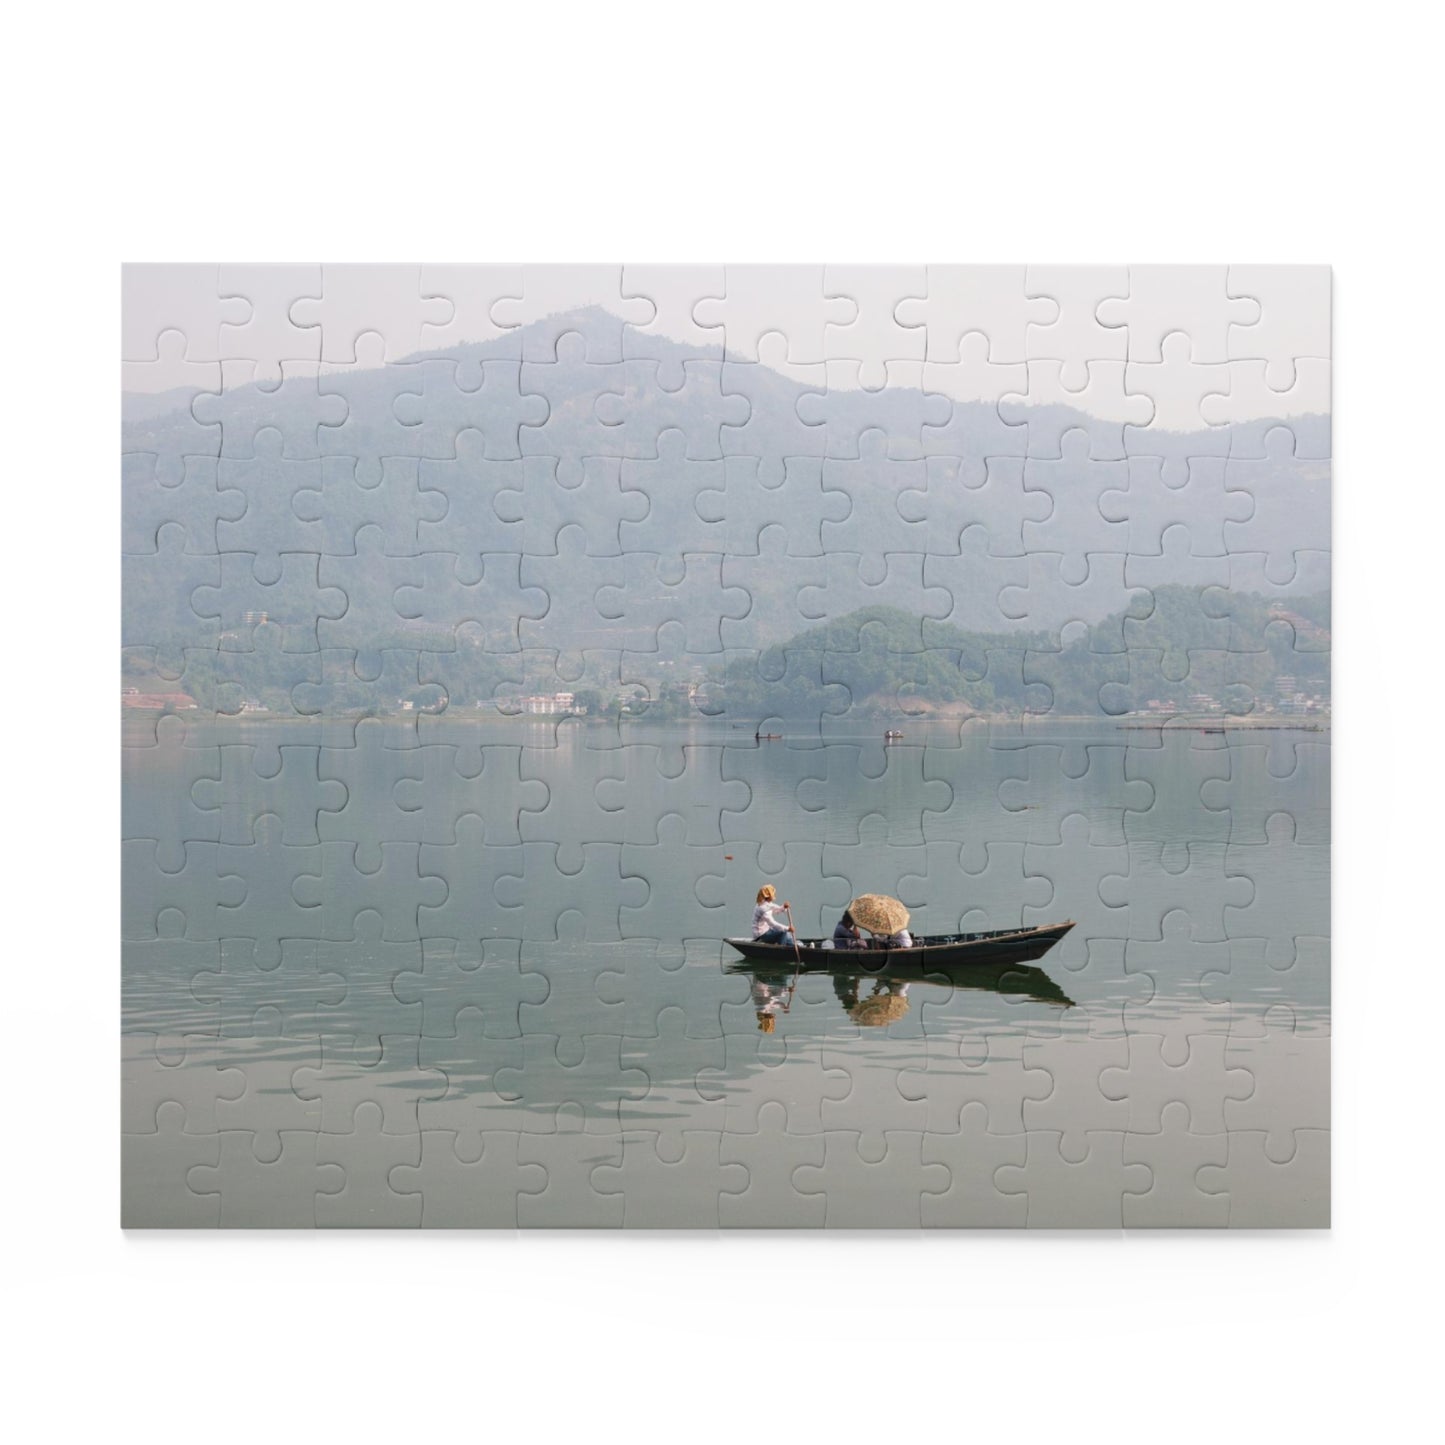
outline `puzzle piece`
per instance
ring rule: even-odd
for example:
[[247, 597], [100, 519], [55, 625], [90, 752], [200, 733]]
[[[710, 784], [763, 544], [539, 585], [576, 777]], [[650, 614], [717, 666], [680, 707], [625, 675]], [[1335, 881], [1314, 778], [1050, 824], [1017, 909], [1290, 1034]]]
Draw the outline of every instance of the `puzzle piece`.
[[623, 460], [617, 474], [620, 490], [638, 492], [648, 503], [645, 515], [623, 517], [618, 528], [620, 546], [624, 552], [665, 554], [672, 563], [689, 553], [726, 552], [726, 521], [724, 515], [709, 515], [700, 504], [707, 493], [726, 491], [728, 465], [720, 460], [696, 461], [687, 456], [687, 437], [675, 428], [659, 434], [656, 460]]
[[687, 1228], [719, 1228], [721, 1195], [739, 1192], [738, 1186], [747, 1184], [747, 1171], [738, 1163], [723, 1163], [720, 1157], [722, 1135], [688, 1129], [684, 1149], [675, 1158], [665, 1155], [659, 1135], [640, 1132], [623, 1134], [621, 1163], [597, 1165], [593, 1172], [593, 1185], [602, 1195], [621, 1194], [624, 1199], [623, 1226], [630, 1228], [682, 1227]]
[[1151, 415], [1146, 422], [1127, 423], [1124, 429], [1125, 450], [1130, 457], [1161, 457], [1165, 482], [1182, 486], [1194, 459], [1201, 456], [1228, 456], [1231, 446], [1232, 434], [1222, 427], [1209, 428], [1203, 413], [1206, 399], [1226, 392], [1230, 380], [1227, 366], [1202, 363], [1194, 353], [1191, 336], [1174, 331], [1165, 337], [1159, 362], [1129, 361], [1124, 370], [1125, 391], [1152, 399]]
[[204, 774], [191, 783], [190, 795], [201, 809], [218, 813], [217, 841], [227, 844], [250, 844], [256, 842], [255, 823], [265, 814], [281, 819], [281, 840], [290, 844], [319, 843], [318, 818], [323, 813], [338, 813], [348, 802], [347, 790], [337, 781], [321, 779], [318, 772], [319, 748], [289, 745], [280, 748], [280, 767], [266, 773], [258, 764], [255, 745], [237, 744], [219, 748], [219, 776]]
[[1027, 359], [1055, 359], [1064, 364], [1060, 379], [1071, 390], [1086, 384], [1089, 362], [1128, 360], [1128, 339], [1124, 328], [1102, 324], [1098, 312], [1106, 299], [1127, 300], [1129, 293], [1129, 268], [1108, 266], [1030, 266], [1027, 271], [1025, 296], [1052, 302], [1056, 311], [1050, 320], [1029, 320], [1024, 350]]
[[1162, 379], [1161, 372], [1140, 372], [1138, 387], [1131, 389], [1127, 381], [1127, 363], [1097, 360], [1086, 363], [1087, 381], [1076, 388], [1064, 384], [1064, 362], [1038, 359], [1027, 363], [1027, 389], [1003, 394], [997, 401], [997, 411], [1004, 424], [1027, 431], [1026, 456], [1038, 458], [1059, 458], [1062, 437], [1069, 431], [1083, 430], [1088, 438], [1090, 455], [1100, 461], [1126, 458], [1126, 438], [1129, 428], [1147, 428], [1156, 409], [1146, 388], [1151, 379]]
[[1229, 268], [1217, 266], [1130, 266], [1128, 296], [1102, 298], [1095, 311], [1101, 326], [1125, 328], [1128, 340], [1128, 358], [1132, 361], [1159, 362], [1166, 336], [1178, 332], [1192, 337], [1200, 363], [1222, 362], [1228, 358], [1231, 327], [1257, 324], [1262, 318], [1262, 309], [1257, 299], [1232, 291], [1228, 284]]
[[1000, 1194], [996, 1184], [997, 1171], [1005, 1165], [1021, 1168], [1026, 1164], [1027, 1140], [1023, 1133], [1002, 1137], [989, 1133], [987, 1107], [974, 1101], [961, 1109], [956, 1133], [930, 1132], [923, 1136], [920, 1158], [923, 1164], [942, 1165], [949, 1173], [948, 1189], [927, 1194], [922, 1200], [922, 1222], [925, 1227], [1022, 1227], [1028, 1223], [1027, 1200], [1017, 1195]]
[[1228, 1066], [1225, 1037], [1217, 1035], [1197, 1035], [1188, 1039], [1184, 1057], [1177, 1061], [1168, 1056], [1167, 1041], [1159, 1036], [1141, 1035], [1128, 1039], [1128, 1065], [1122, 1069], [1105, 1071], [1099, 1078], [1100, 1087], [1110, 1099], [1127, 1099], [1130, 1105], [1129, 1130], [1131, 1134], [1153, 1134], [1163, 1130], [1162, 1111], [1167, 1104], [1180, 1101], [1188, 1107], [1191, 1132], [1198, 1134], [1223, 1134], [1231, 1101], [1243, 1098], [1252, 1085], [1248, 1071]]
[[169, 488], [177, 487], [200, 458], [213, 458], [221, 452], [221, 428], [200, 418], [193, 409], [198, 402], [204, 407], [218, 396], [222, 387], [222, 369], [218, 363], [195, 363], [186, 359], [186, 337], [176, 330], [166, 330], [159, 336], [157, 360], [123, 363], [123, 385], [129, 397], [123, 408], [123, 444], [127, 452], [140, 452], [153, 456], [158, 483]]
[[122, 938], [146, 941], [157, 937], [161, 915], [172, 910], [184, 918], [184, 935], [191, 940], [215, 942], [221, 938], [219, 909], [226, 904], [240, 904], [246, 896], [246, 879], [233, 876], [223, 877], [217, 870], [219, 844], [205, 841], [189, 841], [182, 844], [186, 861], [180, 869], [163, 870], [158, 863], [158, 840], [143, 838], [122, 840]]
[[719, 1163], [739, 1165], [747, 1170], [746, 1190], [723, 1190], [719, 1197], [719, 1222], [724, 1227], [764, 1228], [821, 1227], [826, 1223], [826, 1198], [820, 1193], [804, 1194], [795, 1187], [795, 1171], [802, 1166], [822, 1167], [826, 1145], [823, 1136], [794, 1135], [786, 1129], [787, 1115], [784, 1105], [770, 1100], [760, 1108], [756, 1127], [752, 1132], [733, 1128], [723, 1135], [719, 1145]]
[[1231, 321], [1227, 344], [1229, 360], [1264, 359], [1268, 368], [1266, 380], [1272, 389], [1280, 390], [1290, 385], [1301, 360], [1327, 358], [1331, 355], [1330, 318], [1331, 279], [1328, 267], [1231, 265], [1228, 272], [1226, 289], [1231, 297], [1247, 297], [1255, 301], [1259, 314], [1254, 322]]
[[[568, 871], [559, 861], [556, 843], [536, 842], [521, 845], [520, 872], [501, 874], [495, 886], [496, 903], [504, 910], [514, 910], [511, 923], [522, 926], [520, 937], [546, 939], [555, 936], [556, 922], [571, 906], [587, 919], [587, 937], [603, 941], [620, 937], [620, 909], [641, 907], [650, 894], [645, 877], [623, 874], [619, 845], [601, 843], [583, 844], [581, 867]], [[525, 886], [527, 878], [543, 866], [552, 880], [550, 896], [544, 900]], [[605, 880], [610, 906], [604, 909], [587, 908], [600, 880]]]
[[274, 1032], [281, 1038], [308, 1039], [324, 1032], [326, 1016], [348, 1000], [348, 978], [330, 964], [350, 968], [349, 959], [322, 958], [316, 941], [292, 938], [281, 941], [279, 962], [272, 963], [253, 939], [232, 937], [221, 940], [219, 969], [197, 970], [190, 983], [191, 995], [203, 1004], [214, 1003], [218, 1012], [220, 1034], [227, 1039], [253, 1039], [262, 1016], [274, 1023]]
[[1183, 847], [1142, 843], [1130, 845], [1130, 880], [1146, 877], [1151, 880], [1150, 896], [1154, 905], [1147, 910], [1140, 905], [1138, 891], [1122, 886], [1127, 880], [1117, 875], [1101, 883], [1101, 896], [1112, 906], [1129, 901], [1131, 937], [1147, 939], [1161, 938], [1163, 917], [1178, 908], [1190, 916], [1197, 939], [1214, 942], [1227, 936], [1224, 923], [1227, 909], [1247, 909], [1254, 892], [1249, 876], [1228, 870], [1225, 851], [1216, 845], [1185, 843]]
[[889, 361], [924, 361], [927, 344], [926, 328], [898, 322], [897, 309], [926, 299], [928, 280], [924, 267], [832, 266], [825, 268], [824, 293], [831, 300], [841, 296], [854, 304], [854, 314], [848, 322], [825, 322], [824, 360], [854, 359], [860, 362], [859, 381], [864, 387], [875, 390], [886, 384]]
[[[239, 1099], [246, 1086], [246, 1078], [228, 1050], [225, 1066], [217, 1037], [206, 1034], [163, 1035], [137, 1031], [122, 1035], [123, 1135], [173, 1134], [177, 1108], [187, 1135], [214, 1137], [218, 1124], [220, 1105]], [[173, 1140], [174, 1153], [182, 1144]]]
[[[258, 574], [256, 553], [232, 552], [221, 554], [218, 581], [193, 587], [189, 603], [201, 625], [212, 623], [210, 634], [222, 650], [251, 651], [253, 630], [264, 622], [282, 630], [284, 652], [319, 652], [318, 625], [323, 620], [343, 617], [349, 601], [339, 589], [322, 585], [319, 580], [320, 556], [310, 553], [287, 553], [281, 556], [272, 582], [265, 582]], [[203, 640], [185, 645], [205, 646]]]
[[1122, 1228], [1126, 1201], [1132, 1196], [1150, 1192], [1153, 1182], [1148, 1166], [1141, 1161], [1124, 1162], [1125, 1133], [1101, 1129], [1088, 1132], [1086, 1148], [1079, 1155], [1066, 1152], [1059, 1132], [1031, 1128], [1027, 1138], [1025, 1164], [1001, 1164], [994, 1177], [1002, 1194], [1022, 1196], [1026, 1202], [1026, 1225], [1030, 1228]]
[[702, 298], [725, 298], [726, 284], [722, 266], [630, 265], [624, 267], [622, 289], [624, 297], [644, 296], [653, 305], [653, 316], [644, 323], [626, 322], [623, 333], [623, 358], [659, 361], [659, 378], [675, 388], [683, 373], [683, 363], [677, 358], [688, 350], [705, 353], [714, 343], [713, 332], [694, 321], [693, 309]]
[[499, 1098], [519, 1105], [524, 1133], [549, 1133], [549, 1124], [559, 1132], [563, 1105], [576, 1113], [587, 1133], [615, 1134], [621, 1128], [619, 1108], [622, 1101], [641, 1099], [647, 1090], [647, 1076], [640, 1068], [621, 1068], [620, 1038], [591, 1035], [581, 1038], [578, 1052], [569, 1058], [562, 1056], [556, 1037], [535, 1034], [523, 1038], [524, 1058], [520, 1068], [499, 1068], [493, 1081]]
[[[324, 1134], [352, 1133], [356, 1113], [374, 1100], [381, 1105], [380, 1133], [416, 1136], [419, 1132], [419, 1102], [441, 1098], [449, 1083], [443, 1071], [418, 1066], [419, 1040], [413, 1035], [382, 1035], [375, 1050], [368, 1039], [324, 1039], [320, 1063], [296, 1069], [291, 1084], [298, 1098], [317, 1105], [310, 1111]], [[385, 1089], [378, 1087], [378, 1079], [385, 1079]]]
[[1227, 1137], [1229, 1150], [1225, 1164], [1200, 1168], [1199, 1187], [1207, 1194], [1228, 1200], [1228, 1224], [1230, 1228], [1329, 1227], [1330, 1134], [1323, 1130], [1300, 1130], [1293, 1135], [1292, 1148], [1281, 1154], [1270, 1153], [1266, 1134], [1256, 1131], [1232, 1130]]
[[881, 1153], [865, 1153], [860, 1137], [851, 1131], [831, 1132], [825, 1136], [825, 1156], [822, 1165], [800, 1165], [794, 1174], [795, 1184], [803, 1194], [822, 1193], [828, 1202], [823, 1223], [828, 1228], [919, 1228], [922, 1224], [922, 1208], [926, 1198], [944, 1193], [948, 1186], [948, 1172], [940, 1163], [925, 1164], [922, 1159], [923, 1135], [914, 1131], [890, 1130]]
[[749, 408], [745, 418], [720, 428], [720, 441], [725, 457], [744, 456], [756, 459], [755, 468], [767, 487], [779, 486], [789, 460], [795, 457], [823, 457], [826, 446], [826, 426], [804, 420], [798, 406], [803, 397], [824, 391], [827, 371], [822, 361], [801, 365], [789, 359], [786, 339], [777, 333], [769, 333], [760, 340], [758, 358], [751, 362], [730, 358], [723, 362], [720, 381], [724, 396], [743, 398]]
[[257, 381], [265, 387], [275, 387], [281, 379], [286, 361], [319, 363], [323, 351], [320, 327], [298, 326], [291, 316], [293, 306], [304, 299], [320, 302], [323, 298], [323, 268], [312, 265], [220, 265], [218, 289], [228, 316], [238, 315], [233, 302], [242, 301], [247, 309], [244, 319], [221, 319], [219, 356], [223, 360], [252, 359], [257, 365]]
[[922, 385], [925, 392], [948, 398], [949, 410], [945, 416], [935, 408], [935, 419], [924, 423], [921, 442], [926, 456], [959, 457], [962, 477], [972, 486], [981, 484], [994, 457], [1023, 456], [1027, 447], [1026, 426], [1017, 419], [1003, 415], [1003, 402], [1028, 386], [1028, 370], [1022, 362], [1002, 364], [993, 359], [989, 338], [975, 331], [961, 340], [956, 361], [942, 362], [930, 358], [923, 368]]
[[247, 1033], [236, 1038], [230, 1051], [235, 1062], [231, 1065], [244, 1077], [244, 1090], [235, 1096], [222, 1097], [216, 1104], [217, 1126], [221, 1132], [240, 1131], [255, 1150], [258, 1161], [276, 1161], [288, 1138], [312, 1135], [320, 1128], [321, 1112], [319, 1101], [303, 1099], [295, 1087], [300, 1071], [320, 1066], [324, 1041], [317, 1035], [290, 1038], [285, 1032], [283, 1016], [275, 1009], [260, 1010]]
[[395, 418], [409, 432], [404, 454], [444, 460], [457, 457], [459, 438], [480, 435], [487, 456], [496, 459], [513, 459], [524, 453], [523, 441], [549, 422], [546, 397], [528, 391], [528, 366], [508, 359], [482, 358], [467, 365], [454, 360], [425, 361], [399, 369], [411, 384], [396, 393], [392, 405]]
[[1122, 1158], [1124, 1165], [1141, 1164], [1150, 1171], [1151, 1183], [1147, 1192], [1128, 1192], [1124, 1197], [1123, 1223], [1126, 1228], [1219, 1227], [1229, 1224], [1229, 1204], [1227, 1196], [1202, 1189], [1199, 1182], [1203, 1170], [1228, 1166], [1229, 1138], [1223, 1133], [1194, 1133], [1188, 1105], [1175, 1100], [1162, 1106], [1160, 1131], [1152, 1133], [1129, 1133], [1125, 1138]]
[[[1330, 274], [1320, 267], [240, 265], [126, 267], [122, 280], [122, 1212], [127, 1227], [1296, 1227], [1328, 1224], [1330, 1007]], [[896, 945], [855, 951], [844, 910], [881, 891], [906, 911], [865, 934]]]
[[161, 716], [157, 722], [157, 743], [172, 764], [167, 788], [130, 789], [123, 794], [122, 837], [128, 840], [155, 840], [155, 861], [163, 871], [174, 873], [186, 867], [186, 843], [220, 841], [220, 820], [195, 800], [195, 793], [218, 781], [223, 767], [222, 754], [219, 748], [188, 748], [184, 747], [185, 725], [177, 715]]
[[207, 455], [185, 455], [178, 467], [166, 468], [166, 459], [155, 452], [126, 452], [122, 458], [122, 481], [123, 553], [154, 553], [158, 548], [160, 530], [168, 523], [184, 528], [186, 552], [215, 553], [218, 522], [239, 518], [246, 504], [240, 495], [224, 495], [218, 485], [219, 458]]
[[1230, 1130], [1264, 1130], [1269, 1157], [1283, 1163], [1293, 1152], [1290, 1136], [1301, 1131], [1327, 1132], [1329, 1127], [1330, 1075], [1330, 1040], [1328, 1035], [1304, 1031], [1279, 1005], [1266, 1012], [1262, 1036], [1231, 1033], [1225, 1052], [1227, 1062], [1238, 1069], [1253, 1088], [1247, 1096], [1234, 1095], [1225, 1105], [1225, 1119]]
[[198, 615], [191, 604], [196, 592], [214, 593], [221, 589], [223, 560], [216, 556], [188, 556], [185, 551], [186, 531], [181, 524], [167, 523], [159, 527], [155, 554], [135, 554], [122, 558], [122, 648], [153, 647], [157, 665], [162, 672], [176, 678], [186, 666], [186, 651], [214, 651], [219, 645], [222, 633], [215, 616]]
[[602, 1194], [592, 1187], [592, 1175], [597, 1168], [608, 1165], [621, 1168], [623, 1144], [620, 1136], [601, 1138], [582, 1131], [579, 1115], [571, 1104], [558, 1111], [558, 1128], [551, 1134], [524, 1133], [518, 1140], [517, 1164], [530, 1170], [540, 1166], [546, 1177], [546, 1188], [519, 1195], [516, 1206], [517, 1224], [524, 1228], [620, 1228], [625, 1220], [625, 1200], [622, 1194]]
[[675, 432], [683, 438], [687, 457], [703, 460], [721, 459], [721, 429], [742, 427], [749, 417], [749, 407], [742, 395], [725, 393], [722, 387], [722, 362], [692, 360], [682, 363], [682, 379], [671, 385], [665, 383], [660, 362], [632, 360], [623, 367], [621, 392], [599, 395], [596, 405], [601, 421], [621, 431], [617, 444], [625, 457], [637, 459], [657, 458], [662, 434]]
[[547, 1183], [547, 1170], [539, 1163], [524, 1164], [519, 1160], [520, 1135], [492, 1131], [467, 1137], [454, 1131], [429, 1130], [421, 1136], [420, 1162], [394, 1164], [386, 1182], [391, 1191], [417, 1200], [420, 1226], [424, 1228], [515, 1228], [518, 1223], [518, 1202], [521, 1196], [542, 1193]]
[[946, 364], [959, 360], [964, 337], [973, 332], [987, 339], [989, 353], [996, 362], [1005, 364], [1024, 360], [1027, 329], [1042, 322], [1049, 312], [1025, 287], [1025, 268], [1013, 266], [930, 265], [926, 269], [926, 293], [922, 296], [904, 295], [894, 305], [894, 315], [899, 325], [926, 329], [926, 360]]
[[[253, 456], [256, 433], [272, 428], [281, 432], [283, 456], [297, 459], [315, 458], [324, 454], [325, 439], [346, 425], [347, 413], [345, 394], [334, 385], [322, 385], [327, 376], [316, 362], [301, 361], [281, 362], [279, 382], [272, 384], [259, 380], [267, 371], [254, 360], [234, 360], [222, 362], [219, 394], [197, 393], [189, 406], [192, 418], [203, 426], [220, 429], [219, 456], [243, 458]], [[375, 423], [381, 424], [387, 419], [379, 413]]]
[[246, 320], [245, 302], [223, 297], [220, 274], [224, 268], [207, 263], [126, 263], [122, 268], [121, 293], [123, 362], [145, 362], [157, 359], [160, 336], [171, 330], [186, 340], [185, 355], [193, 364], [221, 361], [221, 326], [239, 324]]
[[384, 1131], [382, 1106], [368, 1099], [356, 1105], [351, 1131], [322, 1133], [317, 1140], [317, 1165], [338, 1166], [346, 1180], [344, 1188], [318, 1191], [316, 1199], [316, 1226], [321, 1227], [364, 1228], [418, 1227], [422, 1223], [423, 1200], [394, 1192], [389, 1185], [394, 1169], [421, 1167], [421, 1138], [420, 1134], [396, 1135]]
[[189, 1171], [195, 1166], [218, 1167], [221, 1147], [217, 1135], [192, 1135], [185, 1131], [186, 1115], [182, 1105], [166, 1101], [157, 1110], [155, 1132], [122, 1134], [122, 1188], [121, 1221], [123, 1228], [216, 1228], [220, 1222], [219, 1196], [195, 1195], [188, 1186]]
[[824, 433], [824, 454], [829, 457], [859, 457], [861, 437], [878, 430], [886, 437], [888, 454], [905, 459], [924, 456], [924, 430], [943, 428], [948, 422], [949, 404], [946, 398], [932, 394], [923, 386], [924, 368], [922, 361], [887, 361], [885, 381], [874, 387], [865, 386], [861, 362], [833, 359], [825, 364], [825, 390], [803, 392], [795, 404], [799, 417], [807, 425], [817, 427]]
[[[1283, 969], [1295, 960], [1300, 939], [1329, 936], [1329, 915], [1309, 906], [1296, 881], [1314, 875], [1317, 882], [1327, 874], [1326, 849], [1299, 841], [1297, 826], [1289, 813], [1271, 813], [1265, 824], [1266, 840], [1257, 853], [1244, 851], [1252, 845], [1231, 843], [1225, 852], [1224, 867], [1237, 896], [1242, 896], [1241, 882], [1248, 881], [1254, 892], [1248, 901], [1226, 904], [1227, 929], [1232, 936], [1260, 936], [1268, 938], [1267, 955], [1272, 966]], [[1268, 932], [1256, 920], [1269, 918]]]
[[187, 1173], [187, 1186], [200, 1197], [215, 1196], [219, 1199], [219, 1225], [223, 1228], [314, 1228], [318, 1221], [318, 1196], [341, 1193], [345, 1187], [345, 1171], [336, 1163], [324, 1162], [318, 1157], [319, 1135], [303, 1130], [287, 1130], [280, 1136], [279, 1145], [269, 1148], [244, 1130], [224, 1130], [219, 1133], [219, 1163], [194, 1165]]
[[657, 316], [657, 308], [644, 296], [623, 294], [622, 284], [623, 267], [603, 265], [523, 266], [521, 295], [501, 297], [492, 303], [491, 316], [494, 324], [513, 328], [527, 321], [521, 340], [524, 361], [557, 361], [560, 338], [567, 333], [566, 318], [575, 313], [594, 321], [587, 334], [587, 360], [598, 363], [621, 360], [620, 341], [623, 327], [644, 327]]
[[[424, 302], [440, 296], [451, 304], [451, 316], [442, 323], [423, 317], [421, 325], [421, 349], [453, 356], [466, 349], [482, 346], [499, 359], [521, 360], [520, 328], [500, 323], [492, 318], [493, 307], [503, 299], [521, 297], [524, 288], [522, 267], [492, 264], [431, 265], [420, 267], [419, 290]], [[433, 308], [427, 307], [427, 316], [436, 314]]]
[[698, 327], [722, 330], [721, 341], [730, 360], [759, 361], [761, 338], [776, 331], [786, 338], [789, 363], [822, 363], [826, 356], [826, 327], [830, 321], [846, 325], [853, 310], [844, 298], [825, 295], [825, 267], [814, 266], [729, 265], [724, 270], [725, 293], [720, 297], [703, 296], [694, 305], [691, 312]]
[[401, 264], [323, 265], [319, 298], [306, 294], [291, 304], [288, 317], [296, 328], [321, 330], [321, 359], [332, 365], [357, 361], [358, 338], [365, 334], [382, 338], [387, 362], [397, 362], [421, 349], [424, 326], [445, 326], [454, 311], [445, 297], [422, 295], [421, 266]]

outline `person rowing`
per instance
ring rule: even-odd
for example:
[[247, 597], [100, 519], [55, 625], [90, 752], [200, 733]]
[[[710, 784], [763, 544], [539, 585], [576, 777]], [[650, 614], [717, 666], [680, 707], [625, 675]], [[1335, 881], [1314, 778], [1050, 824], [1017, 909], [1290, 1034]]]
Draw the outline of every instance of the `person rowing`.
[[776, 890], [772, 884], [763, 886], [757, 893], [752, 923], [752, 936], [755, 941], [768, 944], [778, 944], [788, 947], [795, 947], [797, 941], [794, 932], [787, 925], [787, 919], [778, 912], [779, 907], [786, 912], [791, 906], [786, 900], [780, 906], [776, 902]]

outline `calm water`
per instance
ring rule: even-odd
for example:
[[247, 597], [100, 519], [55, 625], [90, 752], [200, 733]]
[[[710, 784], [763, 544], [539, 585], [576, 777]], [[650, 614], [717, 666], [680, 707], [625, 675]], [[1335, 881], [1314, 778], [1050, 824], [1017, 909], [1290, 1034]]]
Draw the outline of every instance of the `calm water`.
[[[124, 775], [125, 1212], [128, 1224], [209, 1225], [1227, 1225], [1316, 1224], [1328, 1220], [1329, 734], [904, 724], [908, 737], [886, 749], [877, 733], [762, 743], [728, 728], [648, 726], [628, 731], [521, 719], [474, 724], [410, 722], [127, 723]], [[739, 974], [723, 936], [747, 932], [754, 893], [773, 881], [804, 935], [827, 933], [854, 892], [896, 893], [922, 934], [1076, 920], [1077, 928], [1030, 972], [911, 986], [886, 1007], [866, 1005], [872, 980]]]

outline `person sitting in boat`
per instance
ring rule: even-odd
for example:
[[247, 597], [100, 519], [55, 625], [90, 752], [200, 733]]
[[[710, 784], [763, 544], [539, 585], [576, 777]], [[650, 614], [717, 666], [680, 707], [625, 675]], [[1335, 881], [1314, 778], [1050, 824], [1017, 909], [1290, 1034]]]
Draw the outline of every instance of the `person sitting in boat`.
[[[752, 933], [754, 941], [769, 944], [779, 944], [789, 947], [796, 946], [796, 938], [793, 932], [787, 925], [786, 919], [778, 914], [779, 905], [775, 903], [776, 891], [773, 885], [764, 885], [758, 892], [753, 916]], [[783, 910], [789, 910], [790, 904], [785, 901], [780, 905]]]
[[891, 949], [911, 949], [914, 945], [913, 937], [905, 926], [884, 939], [884, 947]]
[[833, 931], [833, 942], [835, 949], [859, 949], [865, 947], [861, 932], [850, 911], [845, 911]]

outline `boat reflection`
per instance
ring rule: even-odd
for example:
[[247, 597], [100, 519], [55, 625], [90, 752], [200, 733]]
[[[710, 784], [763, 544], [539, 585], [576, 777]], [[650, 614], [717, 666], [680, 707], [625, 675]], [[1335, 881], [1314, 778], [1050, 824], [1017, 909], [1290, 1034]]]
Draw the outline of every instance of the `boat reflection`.
[[1075, 1003], [1042, 968], [1003, 960], [942, 964], [917, 952], [898, 951], [876, 967], [866, 967], [858, 957], [844, 950], [802, 949], [792, 969], [746, 961], [727, 965], [729, 975], [745, 975], [751, 979], [752, 1000], [761, 1032], [774, 1032], [779, 1014], [789, 1013], [799, 977], [825, 974], [832, 979], [834, 995], [851, 1020], [863, 1027], [881, 1027], [903, 1018], [910, 1011], [913, 987], [985, 991], [1070, 1008]]

